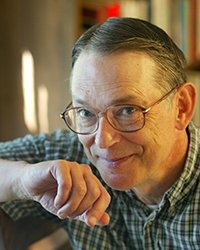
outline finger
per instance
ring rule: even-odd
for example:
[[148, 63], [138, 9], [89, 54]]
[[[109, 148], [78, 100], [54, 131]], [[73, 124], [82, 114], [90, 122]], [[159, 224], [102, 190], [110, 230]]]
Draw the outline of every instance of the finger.
[[109, 194], [108, 193], [105, 188], [102, 188], [101, 193], [101, 195], [94, 204], [87, 212], [85, 217], [86, 223], [90, 226], [94, 226], [99, 223], [103, 223], [103, 224], [108, 222], [109, 224], [109, 217], [106, 215], [104, 215], [106, 210], [109, 205], [111, 199]]
[[[63, 160], [59, 160], [59, 164], [62, 166], [56, 166], [55, 171], [54, 178], [58, 179], [57, 180], [58, 186], [57, 193], [54, 204], [57, 209], [61, 208], [67, 201], [70, 195], [72, 184], [72, 182], [70, 172], [70, 167], [76, 167], [78, 163], [74, 162], [70, 162]], [[91, 171], [91, 169], [89, 165], [83, 164], [82, 165], [90, 171]], [[64, 171], [61, 173], [59, 172]], [[76, 166], [73, 166], [74, 165]]]
[[76, 217], [73, 219], [79, 220], [84, 222], [89, 226], [91, 227], [96, 225], [103, 226], [108, 225], [110, 221], [110, 217], [108, 213], [106, 212], [104, 212], [103, 216], [101, 218], [97, 223], [96, 218], [93, 220], [96, 220], [91, 223], [92, 218], [90, 221], [90, 223], [88, 223], [87, 212], [87, 211], [85, 212], [83, 214]]
[[110, 221], [110, 217], [108, 213], [106, 211], [101, 218], [97, 223], [98, 225], [103, 226], [108, 225]]
[[66, 202], [70, 195], [71, 188], [72, 186], [72, 182], [68, 164], [69, 164], [68, 162], [64, 161], [59, 161], [55, 166], [53, 169], [52, 173], [53, 177], [57, 180], [57, 193], [55, 199], [54, 204], [57, 209], [61, 208]]
[[65, 205], [58, 211], [58, 215], [62, 218], [66, 217], [67, 216], [73, 216], [73, 213], [76, 211], [87, 192], [87, 187], [85, 181], [83, 177], [83, 173], [81, 170], [82, 166], [81, 168], [77, 163], [78, 167], [73, 166], [71, 169], [70, 174], [71, 174], [72, 186], [71, 190], [70, 195]]
[[79, 164], [84, 167], [84, 170], [89, 171], [92, 173], [91, 167], [89, 165], [85, 164]]
[[95, 176], [90, 172], [89, 174], [88, 171], [83, 175], [86, 185], [87, 189], [87, 193], [86, 194], [81, 201], [78, 207], [77, 208], [71, 216], [76, 217], [79, 215], [83, 214], [85, 211], [92, 207], [95, 202], [100, 196], [101, 194], [99, 181], [97, 180], [96, 176]]

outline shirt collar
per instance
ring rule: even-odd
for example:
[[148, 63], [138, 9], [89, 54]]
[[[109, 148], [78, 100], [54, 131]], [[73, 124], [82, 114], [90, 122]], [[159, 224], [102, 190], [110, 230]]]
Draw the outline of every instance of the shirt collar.
[[191, 121], [191, 123], [188, 128], [189, 142], [189, 148], [188, 153], [185, 164], [184, 170], [181, 176], [180, 177], [168, 191], [166, 194], [167, 197], [170, 202], [171, 206], [175, 205], [179, 203], [187, 197], [191, 190], [195, 185], [196, 182], [199, 177], [200, 173], [199, 160], [200, 162], [200, 131]]

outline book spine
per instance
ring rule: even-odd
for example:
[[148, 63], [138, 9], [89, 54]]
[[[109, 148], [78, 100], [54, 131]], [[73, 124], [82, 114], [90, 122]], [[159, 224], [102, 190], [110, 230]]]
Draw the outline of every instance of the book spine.
[[199, 62], [200, 62], [200, 0], [197, 0], [196, 5], [197, 3], [196, 10], [196, 15], [197, 13], [196, 20], [196, 57]]
[[187, 0], [182, 0], [180, 5], [181, 19], [180, 18], [181, 26], [181, 48], [183, 51], [185, 55], [189, 62], [189, 55], [190, 57], [189, 50], [189, 42], [190, 38], [189, 29], [189, 1]]
[[189, 51], [190, 49], [190, 54], [189, 58], [191, 63], [195, 62], [197, 58], [196, 44], [197, 30], [197, 1], [195, 0], [191, 0], [190, 3], [190, 20], [189, 26], [190, 30], [190, 36], [187, 38], [190, 39], [190, 46]]

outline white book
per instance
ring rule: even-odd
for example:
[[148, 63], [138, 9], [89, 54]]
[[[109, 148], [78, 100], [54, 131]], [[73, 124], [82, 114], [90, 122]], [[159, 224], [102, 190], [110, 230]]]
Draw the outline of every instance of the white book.
[[138, 18], [146, 20], [148, 19], [148, 1], [146, 0], [139, 0], [141, 1], [135, 0], [122, 0], [120, 1], [121, 7], [121, 15], [124, 17], [131, 17]]
[[152, 15], [151, 13], [152, 18], [151, 22], [164, 30], [171, 36], [171, 11], [173, 8], [172, 1], [170, 0], [151, 0], [152, 7], [151, 5], [152, 13]]

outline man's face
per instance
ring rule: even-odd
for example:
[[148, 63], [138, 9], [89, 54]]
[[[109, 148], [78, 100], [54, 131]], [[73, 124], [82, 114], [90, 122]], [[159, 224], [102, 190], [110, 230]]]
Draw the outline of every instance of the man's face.
[[[146, 122], [144, 127], [140, 131], [126, 133], [115, 130], [108, 122], [104, 115], [100, 118], [98, 131], [90, 135], [79, 135], [79, 140], [83, 145], [86, 153], [90, 161], [96, 166], [105, 182], [111, 187], [115, 189], [122, 190], [133, 188], [143, 188], [156, 181], [166, 177], [166, 175], [174, 163], [176, 134], [175, 129], [175, 108], [167, 99], [154, 106], [150, 112], [146, 114]], [[162, 97], [163, 93], [156, 87], [155, 80], [156, 66], [153, 60], [146, 54], [131, 52], [116, 53], [111, 55], [103, 55], [93, 52], [83, 52], [79, 57], [74, 67], [71, 80], [72, 88], [72, 98], [73, 106], [86, 106], [91, 108], [98, 112], [103, 111], [111, 105], [128, 103], [143, 107], [147, 107], [152, 103]]]

